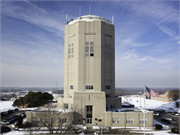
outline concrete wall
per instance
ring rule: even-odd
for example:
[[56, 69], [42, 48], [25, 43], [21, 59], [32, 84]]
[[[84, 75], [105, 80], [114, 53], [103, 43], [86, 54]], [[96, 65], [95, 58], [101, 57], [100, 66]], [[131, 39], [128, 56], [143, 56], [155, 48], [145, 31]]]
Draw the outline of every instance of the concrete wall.
[[[144, 120], [144, 115], [143, 113], [139, 111], [140, 112], [106, 112], [105, 115], [105, 126], [110, 127], [142, 127], [144, 126], [143, 122], [141, 125], [140, 122], [140, 118], [143, 118]], [[146, 127], [153, 127], [153, 112], [148, 112], [145, 117], [147, 120]], [[112, 118], [119, 118], [120, 120], [120, 122], [118, 123], [113, 124], [112, 122]], [[133, 119], [133, 123], [126, 123], [126, 118], [131, 118]]]
[[[86, 118], [86, 106], [92, 106], [93, 108], [92, 125], [96, 125], [95, 117], [96, 118], [100, 119], [101, 118], [106, 116], [104, 116], [105, 112], [105, 103], [106, 105], [105, 93], [103, 92], [88, 92], [90, 93], [84, 92], [75, 92], [74, 95], [75, 93], [74, 102], [74, 107], [78, 108], [82, 108], [83, 110], [83, 114], [84, 114], [83, 118]], [[84, 120], [84, 124], [86, 123]], [[90, 100], [89, 98], [90, 95]]]

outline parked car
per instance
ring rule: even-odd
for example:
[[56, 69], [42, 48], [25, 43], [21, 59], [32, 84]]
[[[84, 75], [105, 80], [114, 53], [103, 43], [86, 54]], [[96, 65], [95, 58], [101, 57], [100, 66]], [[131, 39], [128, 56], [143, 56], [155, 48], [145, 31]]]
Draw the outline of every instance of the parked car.
[[175, 113], [175, 115], [179, 116], [179, 113]]
[[160, 115], [159, 112], [154, 112], [154, 116], [159, 116]]
[[174, 119], [170, 117], [162, 117], [161, 120], [172, 121], [174, 121]]

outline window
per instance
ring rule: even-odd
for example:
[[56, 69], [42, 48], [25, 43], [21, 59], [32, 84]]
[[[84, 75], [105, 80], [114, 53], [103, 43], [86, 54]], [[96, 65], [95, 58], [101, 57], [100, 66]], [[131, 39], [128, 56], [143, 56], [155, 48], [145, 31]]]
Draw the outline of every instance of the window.
[[92, 53], [89, 55], [92, 57], [95, 55]]
[[89, 96], [89, 101], [90, 99], [90, 94]]
[[90, 46], [90, 52], [94, 52], [94, 46]]
[[72, 48], [74, 46], [73, 42], [72, 44]]
[[126, 118], [126, 123], [133, 123], [133, 119], [131, 118]]
[[66, 118], [60, 118], [59, 121], [59, 123], [64, 124], [62, 123], [66, 123], [67, 119], [66, 121]]
[[68, 109], [68, 104], [66, 103], [64, 103], [64, 109]]
[[69, 47], [71, 47], [71, 44], [69, 44]]
[[53, 118], [47, 118], [46, 121], [46, 123], [53, 123]]
[[69, 89], [73, 89], [73, 85], [71, 85], [70, 84]]
[[110, 94], [106, 94], [106, 98], [110, 98]]
[[[143, 124], [144, 122], [144, 118], [140, 118], [140, 123]], [[145, 119], [145, 123], [147, 123], [147, 119]]]
[[86, 89], [93, 89], [93, 85], [86, 85]]
[[94, 45], [94, 42], [90, 42], [90, 45]]
[[69, 55], [69, 58], [71, 58], [71, 55]]
[[120, 123], [120, 119], [118, 118], [112, 118], [112, 123], [116, 124], [119, 123]]
[[105, 56], [106, 58], [110, 58], [111, 54], [111, 51], [110, 44], [106, 43], [105, 48]]
[[72, 53], [74, 53], [74, 48], [72, 48]]
[[106, 89], [110, 89], [110, 85], [106, 85]]
[[74, 56], [75, 55], [70, 56], [73, 58]]
[[111, 109], [115, 109], [115, 104], [111, 104]]
[[33, 118], [32, 121], [34, 123], [40, 123], [40, 118]]
[[71, 53], [71, 49], [69, 47], [69, 55]]
[[[85, 51], [86, 53], [86, 57], [90, 57], [88, 56], [93, 57], [94, 56], [93, 51], [94, 53], [94, 45], [93, 47], [94, 43], [95, 42], [86, 42], [86, 47]], [[89, 53], [90, 51], [90, 55]]]
[[86, 52], [89, 52], [89, 46], [86, 46]]

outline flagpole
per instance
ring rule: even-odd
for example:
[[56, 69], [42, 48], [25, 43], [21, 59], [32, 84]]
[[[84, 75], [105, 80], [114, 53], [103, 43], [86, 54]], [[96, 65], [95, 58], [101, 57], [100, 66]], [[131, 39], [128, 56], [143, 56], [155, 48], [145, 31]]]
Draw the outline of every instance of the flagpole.
[[145, 135], [145, 102], [146, 98], [145, 89], [145, 83], [144, 86], [144, 135]]

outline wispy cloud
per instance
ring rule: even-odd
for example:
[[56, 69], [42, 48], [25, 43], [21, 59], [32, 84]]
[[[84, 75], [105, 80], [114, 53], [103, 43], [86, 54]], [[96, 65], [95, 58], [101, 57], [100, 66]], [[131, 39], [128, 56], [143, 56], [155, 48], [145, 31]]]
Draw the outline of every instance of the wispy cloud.
[[147, 56], [149, 55], [145, 56], [141, 56], [137, 53], [136, 53], [134, 49], [126, 52], [125, 52], [123, 57], [121, 58], [125, 60], [129, 60], [138, 61], [136, 62], [140, 61], [145, 62], [143, 61], [151, 62], [155, 62], [163, 64], [171, 62], [171, 59], [160, 58], [156, 58], [152, 56]]
[[133, 47], [140, 47], [149, 45], [149, 43], [142, 43], [136, 42], [131, 39], [124, 39], [126, 40], [122, 40], [122, 44], [125, 45], [129, 45]]
[[1, 2], [2, 6], [1, 7], [1, 14], [5, 16], [11, 17], [17, 19], [22, 20], [29, 23], [39, 27], [47, 31], [54, 33], [59, 36], [63, 36], [64, 26], [59, 20], [60, 20], [63, 18], [65, 18], [65, 16], [61, 15], [62, 18], [58, 18], [58, 20], [51, 15], [43, 9], [37, 6], [26, 0], [24, 1], [17, 2], [9, 1], [5, 1]]
[[173, 37], [175, 34], [175, 32], [167, 27], [168, 26], [162, 25], [158, 24], [160, 23], [155, 23], [157, 27], [158, 26], [160, 30], [167, 34], [171, 37]]
[[178, 24], [179, 22], [179, 17], [180, 15], [178, 10], [173, 7], [172, 3], [168, 3], [167, 1], [138, 1], [134, 2], [125, 2], [121, 5], [127, 7], [131, 10], [134, 11], [135, 11], [136, 15], [139, 16], [144, 16], [152, 19], [152, 22], [161, 30], [165, 33], [172, 37], [176, 35], [175, 34], [174, 30], [171, 29], [166, 26], [166, 24], [170, 23], [174, 23]]

